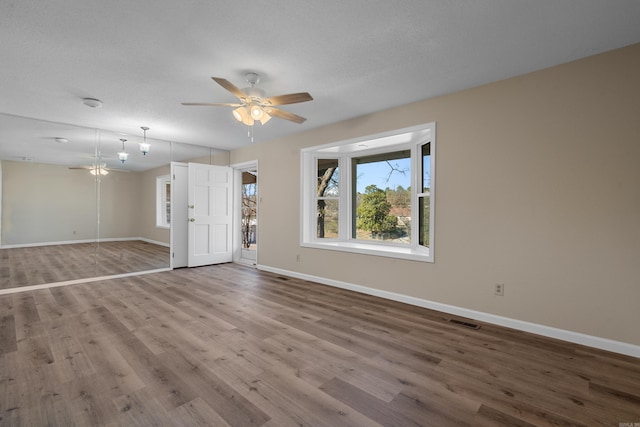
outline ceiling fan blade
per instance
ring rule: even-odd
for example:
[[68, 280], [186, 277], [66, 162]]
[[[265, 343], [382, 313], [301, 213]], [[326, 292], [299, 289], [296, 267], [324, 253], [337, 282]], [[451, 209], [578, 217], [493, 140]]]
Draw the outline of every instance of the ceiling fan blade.
[[294, 122], [300, 124], [307, 120], [305, 118], [297, 115], [280, 109], [272, 108], [268, 108], [264, 110], [269, 114], [269, 115]]
[[244, 104], [232, 103], [204, 103], [189, 102], [185, 103], [181, 103], [182, 105], [189, 106], [221, 106], [238, 107], [243, 105]]
[[241, 90], [233, 84], [227, 80], [223, 78], [215, 77], [211, 77], [211, 78], [228, 91], [240, 99], [244, 101], [247, 97], [247, 95]]
[[274, 106], [305, 102], [313, 100], [312, 96], [306, 92], [300, 93], [295, 93], [276, 96], [271, 97], [262, 99], [262, 104]]

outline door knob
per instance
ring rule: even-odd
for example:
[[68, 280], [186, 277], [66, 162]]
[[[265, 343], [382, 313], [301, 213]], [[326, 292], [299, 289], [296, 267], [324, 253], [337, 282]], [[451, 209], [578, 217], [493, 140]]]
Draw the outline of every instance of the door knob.
[[195, 208], [194, 207], [194, 205], [189, 205], [188, 207], [191, 209]]
[[195, 218], [190, 218], [189, 221], [191, 222], [195, 222]]

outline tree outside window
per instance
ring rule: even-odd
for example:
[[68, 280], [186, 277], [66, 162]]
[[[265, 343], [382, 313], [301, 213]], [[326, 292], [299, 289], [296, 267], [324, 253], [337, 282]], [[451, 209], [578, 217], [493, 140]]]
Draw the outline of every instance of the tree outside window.
[[243, 172], [242, 197], [242, 212], [241, 221], [242, 247], [245, 249], [250, 249], [255, 246], [256, 242], [257, 194], [257, 183], [254, 175], [247, 172]]

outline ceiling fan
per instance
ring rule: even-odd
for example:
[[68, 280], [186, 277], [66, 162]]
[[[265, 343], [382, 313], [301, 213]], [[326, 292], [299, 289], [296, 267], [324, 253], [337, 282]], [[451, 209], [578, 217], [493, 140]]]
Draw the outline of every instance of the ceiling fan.
[[234, 118], [245, 125], [253, 126], [256, 120], [264, 125], [270, 120], [272, 116], [291, 121], [299, 124], [304, 122], [306, 118], [300, 116], [274, 107], [284, 105], [305, 102], [313, 100], [310, 94], [306, 92], [288, 94], [269, 97], [265, 98], [265, 92], [261, 89], [254, 86], [260, 81], [260, 76], [256, 73], [251, 72], [246, 74], [246, 79], [250, 86], [246, 88], [240, 89], [226, 79], [218, 77], [211, 77], [214, 81], [238, 98], [241, 103], [182, 103], [182, 105], [191, 106], [221, 106], [236, 107], [233, 111]]
[[107, 167], [106, 163], [101, 163], [99, 164], [76, 167], [69, 167], [70, 170], [87, 170], [93, 175], [107, 175], [110, 171], [125, 172], [130, 172], [127, 170], [119, 169], [115, 169]]

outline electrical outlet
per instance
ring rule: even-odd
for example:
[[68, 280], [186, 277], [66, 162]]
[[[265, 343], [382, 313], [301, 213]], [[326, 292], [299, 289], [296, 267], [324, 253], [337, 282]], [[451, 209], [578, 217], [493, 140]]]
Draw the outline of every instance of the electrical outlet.
[[496, 283], [494, 289], [494, 294], [500, 296], [504, 296], [504, 286], [506, 286], [502, 283]]
[[300, 262], [300, 256], [298, 253], [296, 256], [296, 262]]

